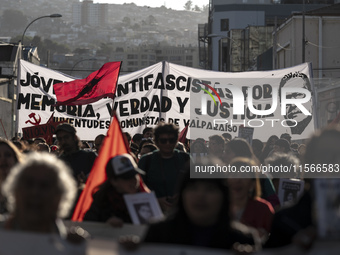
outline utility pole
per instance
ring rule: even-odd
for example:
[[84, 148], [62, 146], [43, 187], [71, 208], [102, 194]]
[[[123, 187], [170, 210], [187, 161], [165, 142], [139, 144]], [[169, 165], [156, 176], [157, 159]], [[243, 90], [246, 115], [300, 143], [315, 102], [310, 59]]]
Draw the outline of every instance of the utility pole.
[[305, 0], [303, 0], [303, 4], [302, 19], [302, 63], [306, 62], [305, 61]]

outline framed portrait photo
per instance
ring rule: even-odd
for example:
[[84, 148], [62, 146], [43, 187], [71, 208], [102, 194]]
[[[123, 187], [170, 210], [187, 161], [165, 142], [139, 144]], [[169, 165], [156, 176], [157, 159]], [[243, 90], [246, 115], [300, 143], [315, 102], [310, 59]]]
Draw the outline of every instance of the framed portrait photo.
[[143, 224], [147, 224], [161, 220], [164, 216], [160, 207], [157, 199], [153, 191], [150, 193], [146, 193], [128, 194], [124, 195], [124, 199], [133, 223], [139, 225]]
[[287, 179], [281, 178], [280, 180], [278, 194], [279, 199], [282, 206], [288, 206], [293, 203], [297, 201], [300, 196], [302, 195], [304, 188], [304, 180], [296, 179]]

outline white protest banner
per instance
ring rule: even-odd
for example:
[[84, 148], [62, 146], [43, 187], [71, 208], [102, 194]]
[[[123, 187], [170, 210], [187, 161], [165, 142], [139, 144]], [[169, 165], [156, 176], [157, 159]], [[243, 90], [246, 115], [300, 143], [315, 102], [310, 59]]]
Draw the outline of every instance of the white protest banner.
[[140, 133], [146, 127], [153, 127], [161, 121], [171, 122], [179, 126], [180, 131], [189, 123], [188, 138], [194, 139], [201, 137], [207, 140], [209, 136], [214, 134], [231, 133], [233, 137], [237, 136], [239, 125], [255, 128], [253, 138], [265, 141], [273, 134], [278, 135], [285, 133], [290, 133], [293, 139], [306, 139], [314, 130], [312, 95], [313, 85], [311, 80], [309, 64], [302, 64], [294, 67], [278, 70], [259, 72], [225, 73], [196, 69], [164, 62], [160, 62], [144, 69], [128, 74], [120, 76], [117, 84], [116, 97], [113, 104], [111, 99], [104, 99], [92, 104], [80, 106], [66, 106], [52, 107], [51, 97], [55, 101], [51, 84], [56, 82], [73, 80], [73, 78], [51, 70], [22, 61], [21, 70], [20, 91], [18, 97], [18, 108], [19, 114], [18, 129], [20, 133], [22, 128], [34, 125], [40, 120], [43, 125], [54, 110], [56, 121], [60, 121], [62, 117], [75, 126], [78, 132], [78, 136], [83, 140], [93, 140], [97, 134], [105, 134], [109, 125], [112, 108], [116, 110], [123, 131], [131, 134]]
[[170, 98], [162, 96], [162, 90], [160, 87], [163, 82], [164, 85], [162, 64], [161, 62], [147, 68], [128, 74], [120, 76], [118, 82], [116, 92], [116, 96], [114, 104], [114, 109], [115, 109], [120, 121], [120, 125], [124, 132], [128, 132], [132, 135], [136, 133], [142, 133], [142, 130], [147, 126], [153, 127], [161, 121], [170, 121], [161, 116], [161, 111], [166, 112], [170, 111], [171, 112], [176, 111], [172, 104], [172, 100]]
[[[304, 139], [310, 136], [314, 129], [312, 97], [313, 85], [311, 80], [309, 64], [305, 63], [294, 67], [278, 70], [259, 72], [227, 73], [202, 70], [164, 62], [155, 65], [147, 72], [143, 70], [120, 77], [116, 95], [115, 107], [120, 117], [121, 127], [132, 134], [139, 133], [147, 126], [153, 126], [162, 121], [172, 122], [179, 126], [181, 130], [189, 123], [188, 137], [194, 139], [201, 137], [207, 140], [209, 136], [214, 134], [231, 133], [233, 137], [237, 136], [239, 125], [254, 128], [254, 138], [266, 141], [270, 135], [276, 134], [289, 133], [293, 139]], [[210, 93], [211, 97], [203, 97], [205, 93]], [[206, 113], [202, 111], [205, 105]], [[213, 88], [217, 93], [212, 92]]]
[[[18, 100], [17, 104], [18, 116], [17, 132], [22, 133], [23, 128], [45, 124], [54, 111], [54, 121], [66, 121], [76, 127], [77, 133], [81, 140], [94, 140], [97, 135], [106, 133], [110, 123], [110, 117], [113, 107], [113, 103], [111, 99], [105, 98], [91, 104], [74, 106], [53, 106], [56, 101], [56, 97], [53, 91], [53, 84], [75, 80], [75, 78], [62, 73], [21, 60], [20, 63], [20, 79], [18, 89]], [[161, 119], [159, 117], [161, 96], [158, 89], [153, 89], [153, 84], [158, 81], [152, 78], [157, 78], [157, 74], [162, 73], [162, 62], [136, 72], [126, 75], [119, 76], [115, 104], [115, 108], [120, 119], [123, 130], [132, 134], [139, 132], [147, 125], [152, 126], [157, 125]], [[135, 125], [139, 118], [145, 118], [145, 125]], [[170, 102], [164, 98], [163, 102], [167, 109], [171, 109], [171, 105], [166, 104]], [[43, 136], [37, 132], [36, 137]], [[137, 116], [137, 119], [132, 119], [133, 116]]]
[[[74, 106], [53, 106], [56, 101], [56, 97], [53, 92], [53, 84], [74, 80], [74, 78], [47, 68], [38, 66], [23, 60], [20, 60], [20, 82], [18, 88], [17, 108], [18, 114], [18, 132], [23, 133], [22, 129], [26, 127], [30, 127], [46, 123], [54, 111], [54, 121], [59, 121], [66, 120], [77, 128], [77, 135], [83, 140], [93, 140], [99, 134], [106, 134], [108, 128], [110, 124], [110, 116], [112, 105], [112, 99], [102, 99], [93, 104]], [[36, 133], [35, 137], [43, 136], [42, 134]]]
[[177, 78], [184, 77], [179, 87], [183, 89], [180, 94], [184, 99], [189, 86], [190, 96], [190, 107], [186, 107], [185, 111], [190, 110], [190, 118], [189, 133], [191, 139], [202, 138], [206, 139], [210, 136], [216, 134], [230, 133], [233, 137], [237, 136], [239, 126], [250, 127], [254, 128], [253, 138], [265, 141], [272, 135], [279, 135], [283, 133], [290, 133], [293, 139], [304, 139], [310, 136], [314, 130], [312, 95], [313, 87], [310, 65], [307, 63], [296, 66], [278, 70], [235, 73], [216, 72], [196, 69], [169, 64], [170, 68], [169, 74]]

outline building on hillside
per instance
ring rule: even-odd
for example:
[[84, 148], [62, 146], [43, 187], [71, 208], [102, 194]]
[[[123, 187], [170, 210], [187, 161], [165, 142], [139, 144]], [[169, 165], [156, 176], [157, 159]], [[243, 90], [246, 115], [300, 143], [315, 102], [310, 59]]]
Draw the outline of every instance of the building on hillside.
[[159, 45], [155, 46], [150, 45], [150, 46], [139, 47], [133, 48], [120, 48], [120, 50], [112, 54], [112, 58], [116, 61], [123, 61], [121, 69], [121, 73], [133, 72], [157, 63], [161, 61], [165, 61], [176, 64], [195, 68], [199, 68], [198, 51], [197, 47], [190, 46], [186, 47], [164, 46]]
[[137, 71], [144, 68], [148, 67], [161, 61], [166, 61], [171, 63], [194, 68], [199, 68], [198, 49], [196, 46], [182, 46], [174, 47], [176, 46], [146, 45], [138, 47], [127, 47], [121, 44], [118, 45], [114, 51], [110, 51], [110, 53], [86, 54], [79, 55], [59, 54], [54, 55], [51, 64], [53, 65], [53, 69], [60, 71], [79, 78], [86, 78], [90, 73], [99, 69], [104, 63], [112, 61], [122, 61], [120, 73], [124, 74]]
[[89, 25], [95, 27], [100, 26], [104, 26], [107, 24], [108, 16], [108, 4], [100, 4], [98, 3], [94, 4], [92, 0], [86, 0], [82, 2], [75, 3], [72, 5], [72, 9], [73, 23], [79, 25]]

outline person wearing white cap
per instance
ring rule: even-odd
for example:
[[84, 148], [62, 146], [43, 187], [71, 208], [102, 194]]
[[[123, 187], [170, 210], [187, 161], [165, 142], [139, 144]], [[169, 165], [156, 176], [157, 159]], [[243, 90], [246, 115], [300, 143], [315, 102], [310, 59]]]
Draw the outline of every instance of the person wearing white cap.
[[106, 170], [107, 180], [100, 186], [98, 190], [93, 196], [93, 201], [90, 208], [86, 213], [84, 217], [84, 221], [106, 222], [115, 227], [120, 227], [125, 223], [131, 223], [132, 221], [129, 215], [123, 196], [125, 194], [132, 194], [140, 192], [151, 192], [145, 185], [141, 185], [140, 175], [145, 175], [144, 171], [140, 170], [130, 154], [123, 154], [114, 157], [109, 160], [106, 166]]

